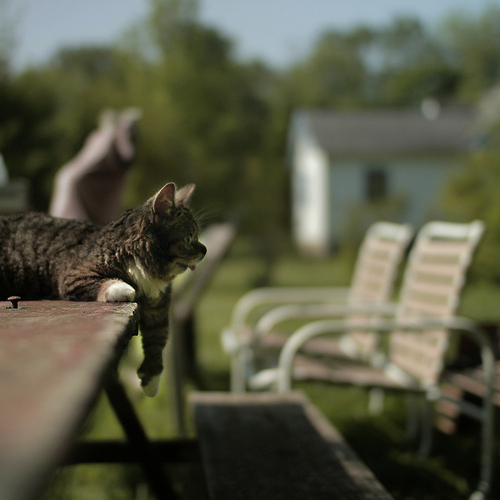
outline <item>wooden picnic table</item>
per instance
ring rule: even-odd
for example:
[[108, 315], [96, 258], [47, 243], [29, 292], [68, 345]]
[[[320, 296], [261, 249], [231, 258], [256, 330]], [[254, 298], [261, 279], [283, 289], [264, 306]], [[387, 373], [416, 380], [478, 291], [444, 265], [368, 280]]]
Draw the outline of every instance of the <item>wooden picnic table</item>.
[[[85, 463], [135, 463], [140, 465], [151, 492], [159, 499], [178, 499], [163, 463], [193, 462], [199, 459], [197, 445], [194, 439], [150, 440], [147, 435], [118, 377], [118, 364], [131, 337], [137, 333], [138, 307], [135, 303], [70, 302], [65, 301], [34, 301], [19, 303], [15, 309], [6, 302], [0, 302], [0, 396], [2, 403], [0, 410], [0, 500], [28, 500], [37, 498], [58, 466]], [[85, 423], [103, 389], [106, 394], [125, 435], [125, 439], [116, 440], [78, 441]]]
[[53, 469], [59, 464], [73, 442], [74, 438], [91, 409], [100, 391], [107, 372], [116, 361], [130, 337], [136, 332], [137, 305], [133, 303], [91, 303], [56, 301], [38, 301], [34, 302], [20, 302], [16, 310], [7, 302], [0, 302], [0, 436], [0, 499], [32, 498], [43, 485]]
[[236, 228], [230, 223], [213, 224], [203, 231], [200, 239], [207, 248], [206, 256], [193, 273], [185, 273], [175, 280], [173, 284], [170, 320], [171, 335], [167, 352], [168, 358], [168, 369], [170, 376], [170, 394], [176, 428], [179, 435], [185, 436], [187, 432], [185, 409], [185, 383], [187, 378], [191, 378], [198, 388], [203, 389], [203, 383], [200, 373], [197, 358], [195, 322], [195, 311], [201, 297], [230, 248], [236, 236]]

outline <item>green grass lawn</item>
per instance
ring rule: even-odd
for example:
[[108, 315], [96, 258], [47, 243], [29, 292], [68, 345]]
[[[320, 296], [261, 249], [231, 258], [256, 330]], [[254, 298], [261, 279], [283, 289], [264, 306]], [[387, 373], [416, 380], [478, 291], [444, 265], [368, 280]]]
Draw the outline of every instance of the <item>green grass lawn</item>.
[[[408, 443], [405, 438], [406, 399], [394, 396], [387, 396], [384, 414], [374, 417], [368, 413], [366, 392], [355, 388], [345, 389], [309, 384], [300, 386], [342, 433], [355, 450], [397, 500], [466, 499], [476, 485], [478, 466], [478, 427], [474, 424], [465, 425], [459, 434], [451, 437], [435, 432], [435, 445], [431, 457], [424, 459], [415, 456], [416, 443]], [[272, 286], [317, 286], [346, 285], [349, 281], [352, 264], [349, 259], [332, 258], [316, 260], [302, 259], [295, 256], [285, 256], [275, 262], [269, 276], [269, 268], [239, 245], [224, 262], [198, 306], [196, 326], [197, 333], [198, 357], [205, 385], [210, 390], [229, 390], [229, 359], [222, 349], [220, 341], [220, 332], [229, 323], [231, 312], [237, 300], [247, 291], [267, 277]], [[58, 475], [46, 498], [54, 498], [82, 500], [149, 498], [140, 472], [136, 467], [108, 466], [79, 466], [63, 469]], [[172, 425], [168, 394], [164, 385], [161, 392], [155, 399], [144, 398], [130, 387], [130, 394], [150, 435], [154, 437], [168, 437], [176, 434]], [[475, 286], [466, 288], [461, 313], [481, 321], [500, 322], [500, 290], [490, 286]], [[121, 436], [120, 429], [103, 399], [87, 433], [90, 438]], [[124, 367], [128, 379], [131, 368], [137, 366], [140, 354], [135, 346], [130, 351]], [[497, 486], [493, 499], [500, 497], [500, 491]]]

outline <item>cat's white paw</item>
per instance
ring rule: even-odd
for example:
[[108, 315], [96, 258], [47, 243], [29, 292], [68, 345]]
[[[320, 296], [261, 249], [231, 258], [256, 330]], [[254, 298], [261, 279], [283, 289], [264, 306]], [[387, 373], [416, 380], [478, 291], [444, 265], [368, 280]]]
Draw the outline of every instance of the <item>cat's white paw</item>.
[[133, 287], [124, 282], [120, 281], [113, 281], [106, 285], [99, 298], [106, 302], [133, 302], [135, 299], [136, 293]]
[[150, 381], [147, 384], [142, 386], [143, 391], [146, 396], [150, 397], [154, 397], [158, 393], [161, 375], [157, 375], [152, 377], [151, 377]]

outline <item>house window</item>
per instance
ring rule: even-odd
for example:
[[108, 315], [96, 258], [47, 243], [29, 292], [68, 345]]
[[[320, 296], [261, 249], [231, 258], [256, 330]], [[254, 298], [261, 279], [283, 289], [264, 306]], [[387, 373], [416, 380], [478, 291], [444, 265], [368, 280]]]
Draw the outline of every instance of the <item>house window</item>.
[[368, 167], [366, 175], [366, 197], [367, 201], [374, 202], [382, 200], [387, 197], [387, 175], [384, 169], [380, 167]]

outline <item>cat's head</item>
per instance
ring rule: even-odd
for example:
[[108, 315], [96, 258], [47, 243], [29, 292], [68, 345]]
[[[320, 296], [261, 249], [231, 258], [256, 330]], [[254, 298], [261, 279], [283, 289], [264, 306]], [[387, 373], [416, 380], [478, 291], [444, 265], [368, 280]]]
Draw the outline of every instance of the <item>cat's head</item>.
[[204, 257], [206, 253], [206, 247], [198, 241], [199, 233], [198, 225], [188, 206], [195, 185], [190, 183], [177, 191], [174, 183], [168, 183], [161, 189], [147, 202], [149, 213], [151, 234], [153, 239], [153, 247], [156, 254], [158, 270], [162, 278], [173, 277], [188, 269], [194, 270], [196, 266]]

